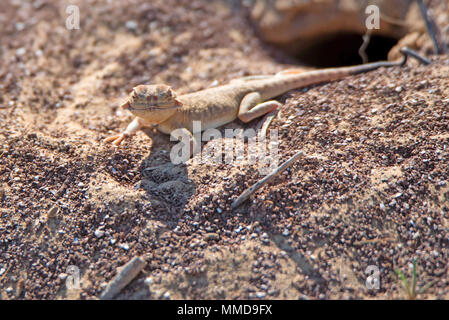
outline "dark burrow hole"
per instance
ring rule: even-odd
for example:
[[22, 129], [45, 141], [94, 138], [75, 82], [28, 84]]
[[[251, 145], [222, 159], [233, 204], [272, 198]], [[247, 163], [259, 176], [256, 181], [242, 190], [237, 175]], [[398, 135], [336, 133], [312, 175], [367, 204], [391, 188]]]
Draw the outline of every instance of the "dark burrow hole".
[[[319, 40], [309, 44], [305, 50], [304, 48], [299, 52], [295, 52], [294, 45], [290, 46], [288, 50], [289, 55], [293, 57], [301, 63], [319, 68], [335, 67], [359, 64], [363, 62], [359, 53], [359, 49], [363, 43], [362, 35], [354, 33], [340, 33], [342, 34], [331, 35], [323, 37]], [[387, 56], [392, 47], [397, 44], [398, 39], [384, 36], [375, 35], [371, 35], [369, 44], [365, 51], [368, 58], [368, 62], [387, 60]]]

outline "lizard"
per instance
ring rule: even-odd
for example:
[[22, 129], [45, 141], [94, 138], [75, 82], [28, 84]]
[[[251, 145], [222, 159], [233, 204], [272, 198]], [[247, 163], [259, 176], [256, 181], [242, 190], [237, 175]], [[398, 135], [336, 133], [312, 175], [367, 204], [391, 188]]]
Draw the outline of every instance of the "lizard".
[[278, 109], [282, 104], [272, 99], [291, 90], [342, 79], [348, 76], [371, 71], [383, 67], [401, 66], [405, 64], [408, 56], [407, 52], [403, 52], [403, 58], [399, 61], [382, 61], [352, 66], [305, 71], [297, 69], [287, 69], [274, 75], [260, 76], [251, 76], [234, 80], [227, 84], [177, 96], [177, 94], [171, 87], [165, 84], [139, 85], [134, 88], [125, 102], [121, 104], [122, 108], [131, 112], [136, 117], [123, 132], [106, 138], [104, 142], [112, 142], [116, 147], [140, 130], [146, 127], [156, 127], [161, 133], [170, 134], [178, 130], [189, 137], [193, 150], [198, 150], [198, 142], [195, 137], [193, 121], [201, 121], [201, 131], [211, 128], [216, 128], [238, 119], [246, 123]]

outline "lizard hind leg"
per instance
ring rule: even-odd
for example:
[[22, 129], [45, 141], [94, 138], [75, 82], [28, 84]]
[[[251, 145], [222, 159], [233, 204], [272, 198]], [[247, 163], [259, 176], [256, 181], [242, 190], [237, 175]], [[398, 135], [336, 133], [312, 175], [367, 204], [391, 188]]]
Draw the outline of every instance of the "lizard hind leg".
[[280, 102], [273, 100], [268, 101], [264, 102], [261, 102], [261, 95], [257, 92], [251, 92], [244, 97], [241, 102], [239, 109], [238, 118], [242, 121], [246, 123], [251, 121], [264, 115], [282, 106]]

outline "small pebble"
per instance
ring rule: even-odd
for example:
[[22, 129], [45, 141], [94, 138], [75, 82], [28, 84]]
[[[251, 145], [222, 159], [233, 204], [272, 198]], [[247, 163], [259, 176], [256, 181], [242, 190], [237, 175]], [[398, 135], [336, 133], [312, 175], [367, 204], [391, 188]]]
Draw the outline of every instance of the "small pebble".
[[24, 23], [20, 22], [16, 23], [15, 26], [17, 31], [21, 31], [24, 30], [25, 26]]
[[18, 49], [17, 48], [16, 53], [19, 57], [20, 56], [24, 55], [26, 53], [26, 49], [22, 47]]
[[59, 211], [59, 208], [57, 206], [53, 206], [47, 213], [47, 217], [48, 219], [52, 219], [56, 218]]
[[58, 275], [58, 278], [62, 280], [64, 280], [69, 276], [65, 273], [62, 273]]
[[129, 250], [129, 245], [125, 243], [121, 244], [119, 244], [118, 247], [121, 248], [126, 251]]
[[219, 240], [219, 238], [218, 234], [214, 233], [208, 233], [205, 237], [206, 240], [209, 241], [215, 240]]
[[127, 29], [132, 30], [133, 30], [137, 29], [138, 25], [137, 22], [136, 22], [132, 20], [128, 21], [127, 21], [125, 25]]
[[97, 229], [94, 233], [97, 238], [102, 238], [100, 237], [104, 236], [105, 232], [103, 230], [99, 229]]

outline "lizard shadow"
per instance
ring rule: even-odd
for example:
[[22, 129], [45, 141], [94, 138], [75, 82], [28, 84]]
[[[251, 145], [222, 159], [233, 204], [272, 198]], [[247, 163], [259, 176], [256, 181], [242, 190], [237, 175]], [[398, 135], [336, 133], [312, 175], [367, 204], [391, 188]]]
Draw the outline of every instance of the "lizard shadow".
[[184, 209], [189, 200], [194, 194], [196, 189], [196, 185], [188, 176], [187, 164], [183, 163], [174, 165], [170, 159], [170, 152], [173, 145], [168, 136], [159, 133], [151, 132], [143, 132], [153, 140], [152, 152], [141, 162], [139, 169], [141, 175], [140, 188], [146, 191], [145, 199], [149, 199], [158, 218], [167, 222], [167, 218], [171, 222], [176, 223], [177, 217], [181, 216]]
[[[177, 142], [171, 141], [169, 136], [150, 129], [144, 129], [143, 131], [153, 142], [150, 154], [142, 160], [138, 169], [140, 173], [140, 180], [139, 189], [146, 191], [143, 200], [148, 203], [151, 203], [151, 207], [154, 214], [152, 218], [164, 223], [169, 227], [178, 225], [180, 219], [184, 217], [187, 211], [191, 211], [187, 207], [192, 198], [196, 194], [197, 186], [195, 182], [189, 176], [189, 166], [194, 173], [204, 168], [188, 163], [173, 164], [170, 158], [170, 153], [173, 147]], [[201, 142], [201, 148], [202, 156], [206, 151], [206, 144], [212, 145], [219, 143], [220, 139], [211, 139], [213, 140]], [[233, 123], [226, 125], [226, 128], [242, 128], [242, 123]], [[225, 127], [219, 128], [223, 135]], [[243, 124], [243, 130], [250, 125]], [[213, 175], [215, 172], [209, 172]]]

